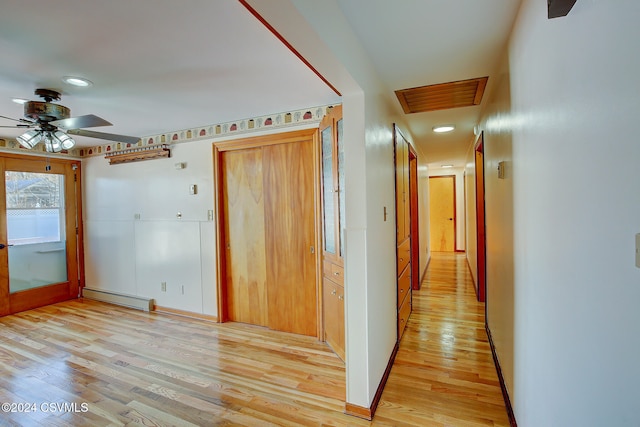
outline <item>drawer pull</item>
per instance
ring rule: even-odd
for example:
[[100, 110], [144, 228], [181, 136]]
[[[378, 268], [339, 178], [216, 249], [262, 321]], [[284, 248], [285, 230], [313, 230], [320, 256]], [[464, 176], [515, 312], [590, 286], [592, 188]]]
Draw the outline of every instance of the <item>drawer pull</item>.
[[344, 299], [343, 295], [339, 295], [338, 298], [338, 299], [342, 301]]
[[331, 293], [331, 295], [336, 295], [337, 291], [336, 289], [333, 289]]
[[341, 274], [338, 272], [334, 272], [334, 275], [338, 276]]

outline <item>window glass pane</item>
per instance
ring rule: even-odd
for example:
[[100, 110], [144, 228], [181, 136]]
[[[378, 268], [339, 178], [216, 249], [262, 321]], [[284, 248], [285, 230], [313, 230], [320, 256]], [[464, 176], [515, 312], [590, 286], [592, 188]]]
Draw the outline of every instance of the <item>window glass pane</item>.
[[9, 271], [10, 293], [67, 281], [66, 247], [64, 199], [64, 175], [6, 171], [5, 176], [7, 230], [9, 247]]
[[323, 130], [321, 134], [322, 146], [322, 172], [323, 208], [324, 244], [324, 251], [336, 254], [335, 229], [334, 199], [333, 182], [333, 152], [332, 127], [328, 127]]
[[339, 216], [340, 238], [340, 255], [344, 256], [344, 238], [345, 216], [345, 192], [344, 179], [345, 179], [344, 160], [343, 125], [343, 121], [341, 118], [337, 123], [337, 135], [338, 157], [338, 170], [339, 204]]
[[64, 237], [62, 222], [64, 218], [63, 212], [64, 204], [62, 188], [63, 175], [8, 171], [5, 175], [6, 182], [7, 226], [8, 240], [11, 245], [61, 241]]

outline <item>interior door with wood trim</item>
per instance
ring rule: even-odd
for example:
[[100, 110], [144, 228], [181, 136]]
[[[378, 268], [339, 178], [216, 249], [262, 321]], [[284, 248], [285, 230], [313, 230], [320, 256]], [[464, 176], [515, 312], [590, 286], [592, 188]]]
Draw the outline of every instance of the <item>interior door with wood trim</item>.
[[5, 155], [0, 158], [0, 253], [0, 315], [10, 314], [78, 297], [82, 270], [79, 261], [81, 246], [80, 235], [81, 223], [79, 213], [81, 202], [78, 176], [80, 162], [66, 160], [10, 155]]
[[430, 245], [433, 251], [440, 251], [451, 252], [455, 251], [455, 175], [448, 176], [435, 176], [429, 178], [430, 206]]

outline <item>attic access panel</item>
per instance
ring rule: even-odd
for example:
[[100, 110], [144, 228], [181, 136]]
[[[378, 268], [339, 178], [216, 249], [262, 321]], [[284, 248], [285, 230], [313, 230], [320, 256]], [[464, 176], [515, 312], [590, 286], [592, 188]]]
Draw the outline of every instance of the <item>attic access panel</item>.
[[478, 105], [481, 103], [482, 97], [489, 77], [482, 77], [473, 79], [430, 85], [394, 91], [406, 115], [407, 114], [432, 111]]

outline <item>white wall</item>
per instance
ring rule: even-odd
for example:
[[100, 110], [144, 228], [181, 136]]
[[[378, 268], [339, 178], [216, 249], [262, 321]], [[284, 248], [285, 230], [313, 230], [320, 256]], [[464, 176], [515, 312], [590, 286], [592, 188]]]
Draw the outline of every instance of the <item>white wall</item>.
[[[511, 121], [507, 119], [511, 113], [511, 97], [508, 64], [506, 56], [497, 74], [489, 100], [484, 109], [486, 121], [482, 124], [484, 128], [484, 174], [485, 196], [486, 276], [486, 309], [488, 322], [507, 389], [513, 401], [515, 397], [514, 360], [516, 356], [514, 352], [514, 309], [515, 300], [514, 258], [520, 255], [514, 252], [514, 189], [512, 135]], [[504, 179], [498, 179], [497, 169], [500, 161], [506, 165]], [[476, 157], [472, 149], [469, 157]], [[473, 190], [475, 202], [475, 187], [467, 189]], [[474, 216], [476, 211], [470, 211]]]
[[430, 218], [429, 209], [429, 170], [427, 157], [422, 153], [416, 149], [418, 156], [418, 213], [417, 218], [419, 225], [419, 280], [422, 280], [426, 272], [431, 256], [429, 222]]
[[272, 25], [324, 76], [341, 92], [343, 105], [345, 149], [346, 217], [346, 254], [345, 259], [346, 351], [347, 403], [363, 407], [370, 406], [396, 342], [396, 324], [395, 216], [390, 214], [384, 222], [384, 208], [394, 213], [395, 199], [392, 125], [395, 120], [387, 88], [382, 87], [366, 53], [351, 30], [335, 0], [313, 2], [294, 0], [275, 0], [268, 3], [250, 0], [251, 5]]
[[[217, 315], [215, 268], [215, 231], [213, 222], [208, 220], [208, 211], [213, 209], [213, 181], [211, 140], [172, 146], [172, 158], [124, 164], [112, 165], [102, 156], [83, 159], [83, 169], [86, 287], [156, 299], [156, 305], [208, 315]], [[189, 195], [190, 184], [197, 184], [197, 194]], [[186, 168], [178, 170], [173, 165], [179, 162], [186, 162]], [[161, 282], [166, 282], [167, 292], [161, 291]]]
[[456, 234], [455, 251], [464, 251], [466, 247], [466, 240], [465, 236], [466, 232], [465, 211], [465, 189], [464, 168], [453, 168], [437, 169], [433, 168], [429, 170], [429, 176], [455, 176], [455, 203], [456, 225]]
[[[501, 337], [496, 346], [510, 391], [518, 426], [638, 426], [638, 400], [640, 337], [636, 330], [640, 322], [640, 270], [634, 266], [634, 235], [640, 231], [640, 195], [637, 176], [640, 145], [637, 140], [637, 123], [640, 112], [640, 95], [637, 80], [640, 70], [636, 41], [640, 39], [640, 3], [635, 0], [579, 0], [567, 17], [548, 20], [545, 1], [524, 0], [509, 43], [506, 94], [498, 95], [484, 119], [487, 169], [506, 159], [508, 179], [487, 181], [488, 308], [489, 325], [495, 338]], [[512, 251], [514, 260], [500, 260], [501, 254]], [[496, 275], [507, 272], [496, 282]], [[512, 280], [508, 275], [512, 263]]]

